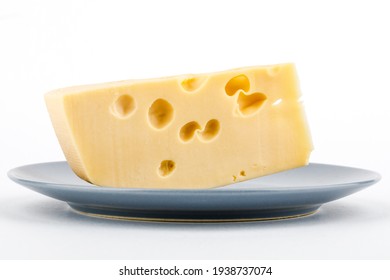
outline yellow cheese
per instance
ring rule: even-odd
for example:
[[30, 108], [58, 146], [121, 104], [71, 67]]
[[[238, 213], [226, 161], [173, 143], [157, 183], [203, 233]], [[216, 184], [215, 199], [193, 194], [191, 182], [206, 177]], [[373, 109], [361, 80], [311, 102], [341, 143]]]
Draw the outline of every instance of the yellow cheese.
[[208, 74], [181, 76], [147, 80], [132, 80], [95, 85], [74, 87], [53, 91], [44, 96], [55, 131], [68, 162], [78, 176], [97, 185], [112, 187], [178, 189], [196, 189], [216, 187], [306, 165], [312, 148], [311, 140], [300, 97], [295, 69], [292, 64], [243, 68]]

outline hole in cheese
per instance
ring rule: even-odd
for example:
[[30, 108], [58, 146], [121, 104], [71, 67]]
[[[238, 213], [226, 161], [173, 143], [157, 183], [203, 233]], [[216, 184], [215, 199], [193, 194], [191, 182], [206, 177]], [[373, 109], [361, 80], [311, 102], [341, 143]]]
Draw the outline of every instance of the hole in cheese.
[[238, 90], [242, 90], [246, 92], [248, 92], [250, 88], [250, 84], [249, 80], [246, 76], [242, 74], [232, 78], [232, 79], [229, 80], [225, 87], [226, 94], [230, 96], [233, 96]]
[[190, 141], [193, 137], [195, 133], [196, 130], [200, 130], [201, 128], [199, 124], [195, 121], [191, 121], [183, 126], [180, 130], [179, 136], [180, 134], [180, 139], [186, 142]]
[[171, 174], [174, 170], [176, 166], [175, 162], [171, 160], [165, 160], [160, 163], [159, 171], [159, 175], [163, 177], [165, 177]]
[[244, 176], [242, 177], [246, 176], [246, 174], [245, 170], [241, 170], [243, 171], [240, 171], [240, 176]]
[[201, 139], [205, 141], [210, 141], [215, 138], [218, 134], [220, 130], [220, 124], [218, 120], [214, 119], [208, 121], [204, 129], [200, 134]]
[[188, 92], [193, 92], [200, 88], [204, 83], [206, 79], [206, 77], [188, 77], [181, 82], [181, 85], [184, 90]]
[[130, 96], [126, 94], [122, 95], [115, 100], [112, 104], [110, 108], [111, 113], [115, 116], [119, 118], [126, 118], [130, 116], [134, 112], [136, 107], [135, 104], [134, 98]]
[[154, 128], [158, 129], [162, 129], [169, 125], [172, 122], [174, 114], [174, 110], [171, 104], [167, 101], [163, 99], [157, 99], [157, 100], [153, 102], [153, 103], [149, 109], [149, 111], [148, 115], [150, 123]]
[[238, 102], [240, 112], [244, 115], [251, 115], [257, 112], [261, 107], [267, 98], [264, 94], [260, 93], [255, 93], [248, 95], [247, 96], [244, 92], [240, 92], [237, 102]]

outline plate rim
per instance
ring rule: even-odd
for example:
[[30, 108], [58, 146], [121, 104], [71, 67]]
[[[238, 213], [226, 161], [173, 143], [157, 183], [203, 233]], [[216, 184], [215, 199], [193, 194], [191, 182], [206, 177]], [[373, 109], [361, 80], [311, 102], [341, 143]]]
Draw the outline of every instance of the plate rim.
[[[37, 175], [44, 174], [41, 170], [23, 170], [27, 168], [40, 168], [52, 164], [56, 164], [60, 167], [52, 167], [52, 172], [57, 170], [61, 174], [61, 168], [66, 168], [65, 172], [73, 172], [65, 160], [24, 165], [10, 170], [7, 174], [11, 180], [31, 190], [60, 201], [67, 203], [71, 209], [78, 210], [83, 214], [96, 214], [101, 217], [105, 216], [112, 219], [123, 218], [130, 220], [136, 219], [146, 221], [155, 220], [162, 220], [168, 222], [182, 221], [195, 222], [222, 222], [284, 219], [297, 217], [314, 212], [324, 204], [350, 195], [376, 183], [381, 177], [379, 173], [365, 169], [325, 164], [310, 163], [316, 165], [338, 167], [367, 172], [359, 179], [370, 179], [338, 184], [317, 185], [313, 184], [290, 187], [288, 185], [276, 187], [271, 185], [265, 189], [266, 181], [262, 184], [260, 188], [250, 189], [230, 187], [235, 184], [226, 185], [226, 188], [200, 189], [143, 189], [104, 187], [98, 187], [81, 179], [82, 184], [76, 184], [77, 180], [66, 183], [67, 174], [61, 183], [52, 183], [53, 177], [48, 177], [48, 180], [32, 181], [35, 171]], [[22, 178], [23, 171], [26, 178]]]
[[[70, 168], [67, 161], [53, 161], [49, 162], [45, 162], [22, 165], [11, 169], [7, 172], [7, 176], [13, 181], [24, 186], [29, 185], [33, 185], [38, 188], [43, 185], [46, 188], [59, 188], [67, 190], [80, 190], [88, 192], [113, 192], [150, 193], [157, 194], [162, 192], [165, 193], [173, 193], [182, 192], [194, 194], [202, 194], [206, 192], [208, 194], [235, 193], [243, 191], [248, 192], [268, 192], [293, 191], [302, 191], [328, 188], [354, 187], [358, 184], [361, 186], [369, 186], [375, 184], [381, 180], [382, 176], [377, 172], [371, 170], [354, 167], [339, 165], [310, 162], [308, 165], [325, 166], [330, 166], [338, 168], [347, 168], [371, 173], [373, 179], [361, 181], [355, 181], [347, 183], [329, 184], [320, 185], [313, 188], [313, 186], [288, 186], [290, 187], [273, 186], [265, 187], [261, 189], [245, 189], [244, 187], [240, 187], [240, 189], [235, 189], [234, 185], [245, 182], [244, 181], [214, 188], [202, 189], [169, 189], [147, 188], [123, 188], [104, 186], [99, 186], [86, 181], [79, 177], [74, 173], [75, 176], [82, 181], [86, 185], [76, 184], [54, 183], [35, 180], [35, 181], [22, 178], [15, 173], [19, 172], [21, 169], [26, 168], [35, 167], [41, 165], [55, 164], [66, 165]], [[245, 181], [255, 180], [258, 178], [253, 178]], [[275, 175], [276, 173], [268, 175]]]

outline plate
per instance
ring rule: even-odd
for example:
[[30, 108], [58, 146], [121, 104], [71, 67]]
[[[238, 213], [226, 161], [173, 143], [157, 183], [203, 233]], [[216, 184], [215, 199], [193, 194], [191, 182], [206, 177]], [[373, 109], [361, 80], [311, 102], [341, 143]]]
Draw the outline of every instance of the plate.
[[189, 222], [218, 222], [264, 220], [301, 217], [316, 212], [322, 204], [347, 196], [363, 189], [379, 181], [381, 175], [372, 171], [349, 167], [312, 163], [306, 166], [213, 189], [199, 190], [191, 190], [127, 189], [95, 186], [77, 177], [66, 162], [51, 162], [23, 166], [10, 170], [7, 175], [14, 181], [30, 189], [45, 195], [68, 203], [71, 208], [81, 213], [100, 217], [139, 220]]

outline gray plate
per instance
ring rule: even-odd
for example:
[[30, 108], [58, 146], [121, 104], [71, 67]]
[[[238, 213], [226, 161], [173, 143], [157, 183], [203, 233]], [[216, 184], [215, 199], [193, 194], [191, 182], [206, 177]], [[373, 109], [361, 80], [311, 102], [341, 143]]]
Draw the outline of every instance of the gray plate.
[[380, 174], [371, 171], [348, 167], [312, 163], [307, 166], [222, 187], [204, 190], [183, 190], [131, 189], [99, 187], [85, 181], [76, 176], [66, 162], [51, 162], [22, 166], [9, 171], [8, 176], [14, 181], [35, 191], [53, 198], [67, 202], [74, 210], [86, 214], [103, 217], [138, 220], [208, 222], [262, 220], [298, 217], [313, 213], [323, 204], [347, 196], [373, 184], [380, 180]]

